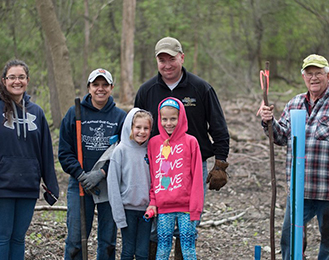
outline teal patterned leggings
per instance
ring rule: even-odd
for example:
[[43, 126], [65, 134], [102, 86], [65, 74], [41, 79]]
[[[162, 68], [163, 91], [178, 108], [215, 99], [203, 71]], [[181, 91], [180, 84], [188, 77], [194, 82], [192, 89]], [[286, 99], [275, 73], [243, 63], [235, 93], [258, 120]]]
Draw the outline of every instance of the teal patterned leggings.
[[176, 218], [177, 220], [179, 229], [182, 252], [184, 260], [196, 260], [195, 238], [196, 234], [196, 221], [190, 221], [190, 214], [181, 212], [175, 212], [173, 213], [159, 214], [158, 217], [157, 227], [158, 237], [158, 243], [156, 259], [159, 260], [168, 260], [170, 253], [172, 245], [173, 234], [175, 226]]

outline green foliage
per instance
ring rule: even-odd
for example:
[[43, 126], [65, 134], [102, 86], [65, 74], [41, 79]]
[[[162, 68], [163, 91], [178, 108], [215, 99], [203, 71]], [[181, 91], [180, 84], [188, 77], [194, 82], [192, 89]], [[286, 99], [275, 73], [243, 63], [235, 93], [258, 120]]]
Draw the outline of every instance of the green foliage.
[[40, 29], [37, 23], [37, 12], [34, 6], [34, 1], [30, 0], [25, 0], [21, 1], [6, 1], [7, 4], [3, 3], [0, 10], [0, 21], [2, 25], [1, 31], [2, 37], [1, 45], [2, 49], [6, 55], [1, 55], [0, 59], [2, 66], [10, 59], [17, 58], [24, 60], [28, 63], [36, 62], [43, 58], [40, 51], [40, 45], [43, 45], [42, 40], [40, 37]]
[[28, 239], [37, 245], [38, 245], [42, 243], [42, 234], [40, 233], [32, 232], [28, 237]]
[[[272, 91], [284, 92], [290, 89], [297, 93], [305, 90], [299, 74], [300, 65], [304, 57], [311, 53], [319, 53], [329, 58], [329, 26], [327, 0], [319, 0], [311, 2], [304, 0], [277, 0], [273, 1], [249, 0], [184, 0], [178, 1], [136, 0], [134, 72], [134, 87], [136, 91], [141, 83], [157, 73], [154, 52], [155, 43], [164, 36], [173, 36], [181, 41], [185, 54], [184, 66], [210, 82], [220, 95], [232, 95], [259, 92], [259, 72], [266, 60], [270, 60]], [[83, 52], [85, 37], [85, 22], [87, 18], [91, 26], [88, 62], [88, 72], [98, 67], [105, 67], [113, 74], [117, 88], [113, 91], [120, 91], [120, 58], [122, 15], [122, 0], [89, 0], [89, 16], [85, 17], [84, 0], [54, 0], [55, 10], [69, 49], [74, 83], [77, 87], [84, 82], [83, 67]], [[25, 60], [30, 67], [31, 73], [29, 92], [33, 98], [45, 111], [47, 118], [51, 123], [49, 100], [46, 55], [44, 39], [34, 0], [6, 1], [2, 0], [0, 4], [1, 39], [0, 46], [3, 51], [0, 57], [0, 64], [2, 68], [8, 60], [16, 57]]]
[[50, 220], [59, 223], [64, 223], [66, 220], [66, 216], [67, 212], [65, 211], [44, 211], [41, 213], [43, 221], [47, 222], [48, 221]]
[[55, 222], [60, 223], [64, 223], [66, 220], [66, 214], [68, 214], [64, 211], [55, 211], [53, 215], [52, 213], [52, 218], [53, 218]]
[[40, 86], [34, 90], [36, 91], [35, 95], [35, 99], [34, 102], [40, 106], [44, 111], [48, 124], [52, 124], [51, 112], [49, 97], [49, 90], [47, 87], [43, 86]]

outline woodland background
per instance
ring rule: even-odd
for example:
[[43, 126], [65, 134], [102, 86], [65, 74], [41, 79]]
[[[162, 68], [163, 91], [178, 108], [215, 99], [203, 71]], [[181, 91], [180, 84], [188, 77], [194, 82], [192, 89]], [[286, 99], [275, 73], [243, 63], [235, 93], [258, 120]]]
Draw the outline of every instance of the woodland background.
[[278, 92], [298, 92], [305, 91], [300, 75], [300, 68], [303, 58], [312, 53], [317, 53], [329, 58], [329, 8], [326, 0], [309, 1], [303, 0], [273, 0], [269, 1], [253, 0], [115, 0], [0, 0], [0, 47], [2, 51], [0, 57], [1, 69], [9, 59], [18, 58], [23, 60], [30, 66], [31, 79], [28, 91], [47, 113], [48, 120], [55, 128], [59, 127], [61, 119], [69, 107], [74, 104], [74, 97], [85, 95], [87, 77], [92, 70], [102, 67], [110, 71], [115, 79], [114, 97], [122, 104], [132, 104], [135, 92], [141, 84], [157, 72], [154, 50], [155, 43], [164, 36], [176, 37], [181, 41], [185, 55], [185, 67], [211, 83], [218, 93], [220, 99], [241, 96], [255, 97], [261, 91], [259, 85], [259, 70], [263, 68], [266, 60], [270, 62], [271, 89]]

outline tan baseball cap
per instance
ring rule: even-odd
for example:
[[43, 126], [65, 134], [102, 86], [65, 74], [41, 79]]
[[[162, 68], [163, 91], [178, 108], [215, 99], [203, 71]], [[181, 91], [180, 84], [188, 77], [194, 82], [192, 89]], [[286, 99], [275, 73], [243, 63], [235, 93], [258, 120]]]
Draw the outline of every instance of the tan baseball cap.
[[328, 67], [328, 61], [322, 56], [314, 54], [311, 54], [303, 60], [302, 70], [310, 66], [313, 66], [321, 68]]
[[179, 53], [183, 53], [183, 50], [181, 44], [177, 39], [170, 37], [165, 37], [158, 41], [155, 47], [155, 54], [156, 58], [160, 53], [166, 53], [172, 56], [176, 56]]

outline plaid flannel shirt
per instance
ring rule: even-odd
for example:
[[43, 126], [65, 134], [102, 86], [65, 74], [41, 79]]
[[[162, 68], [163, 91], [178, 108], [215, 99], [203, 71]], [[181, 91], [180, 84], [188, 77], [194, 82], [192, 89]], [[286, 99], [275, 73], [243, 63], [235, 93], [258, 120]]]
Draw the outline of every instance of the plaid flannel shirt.
[[[328, 87], [325, 93], [316, 103], [312, 110], [311, 114], [306, 113], [306, 121], [305, 154], [305, 174], [304, 199], [329, 200], [329, 89]], [[287, 103], [279, 120], [273, 120], [273, 127], [274, 143], [281, 146], [287, 146], [286, 169], [286, 174], [288, 186], [290, 188], [290, 181], [292, 157], [290, 115], [290, 110], [295, 109], [307, 110], [307, 101], [305, 101], [307, 93], [303, 93], [296, 96]], [[268, 136], [268, 128], [264, 125], [264, 131]]]

